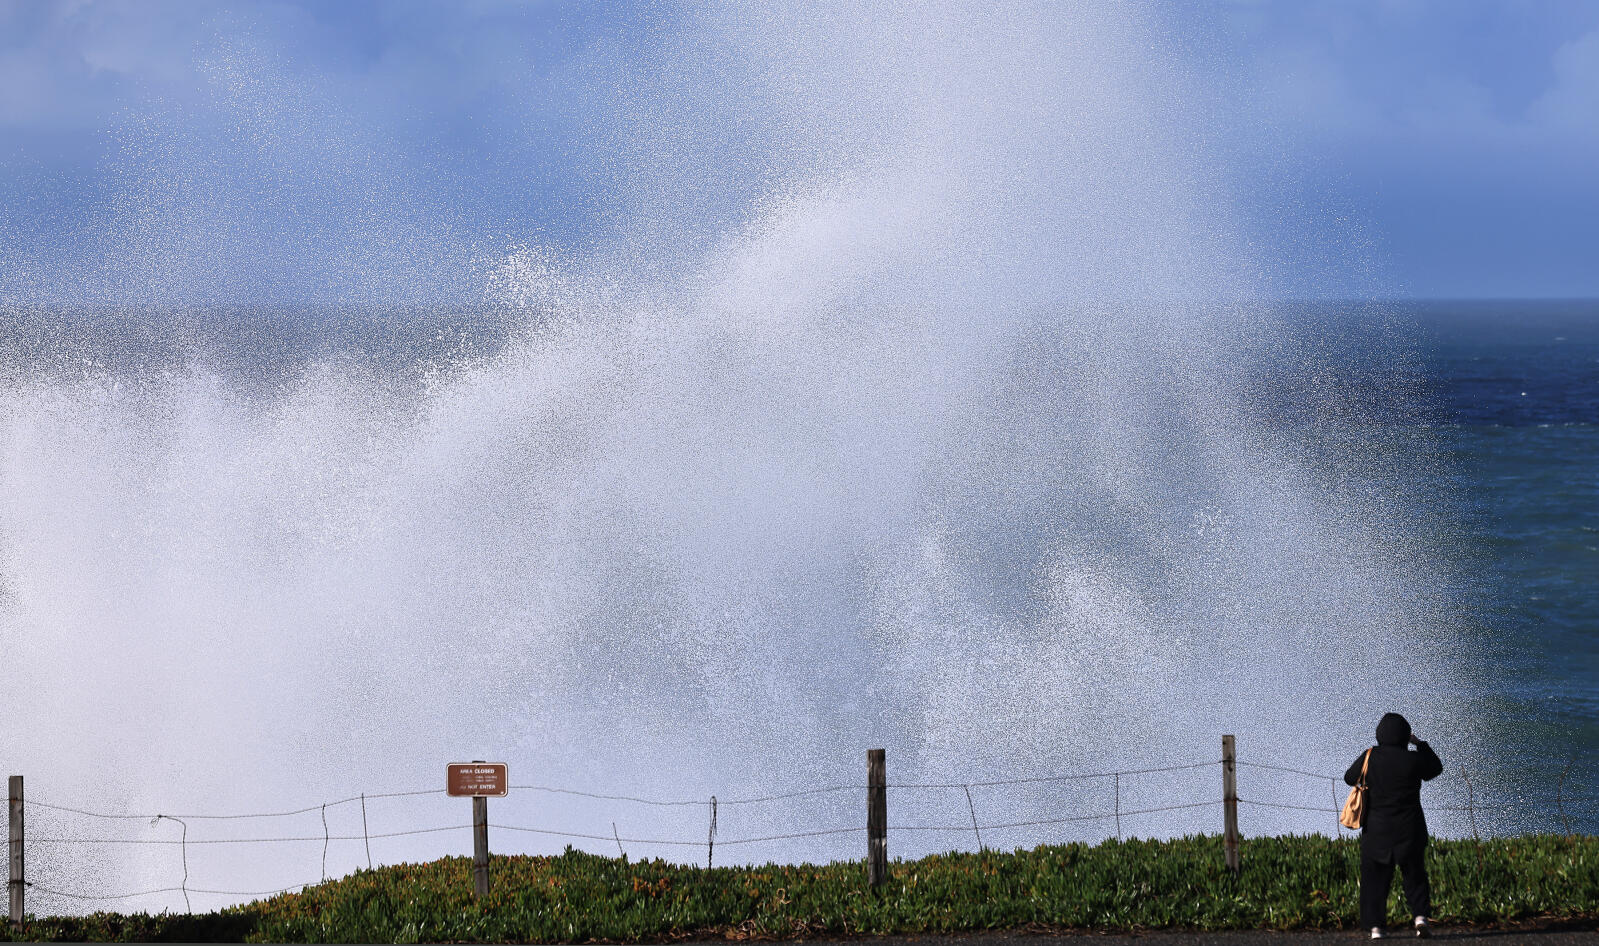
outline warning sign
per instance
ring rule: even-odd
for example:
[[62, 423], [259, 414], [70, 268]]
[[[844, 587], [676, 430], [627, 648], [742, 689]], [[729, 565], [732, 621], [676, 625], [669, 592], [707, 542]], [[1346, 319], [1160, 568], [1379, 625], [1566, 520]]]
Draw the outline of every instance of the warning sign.
[[479, 797], [494, 796], [503, 797], [508, 794], [508, 766], [503, 763], [472, 762], [468, 763], [452, 763], [447, 765], [447, 794], [451, 796], [468, 796]]

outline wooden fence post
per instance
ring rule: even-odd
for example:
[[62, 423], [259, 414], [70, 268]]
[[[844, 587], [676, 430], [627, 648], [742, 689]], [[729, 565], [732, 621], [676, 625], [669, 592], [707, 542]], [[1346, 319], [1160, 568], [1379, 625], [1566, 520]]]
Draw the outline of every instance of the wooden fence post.
[[887, 877], [886, 765], [884, 749], [869, 749], [867, 754], [868, 800], [867, 825], [868, 837], [867, 870], [869, 888], [876, 888], [882, 885]]
[[1563, 805], [1563, 785], [1576, 758], [1575, 753], [1562, 771], [1557, 786], [1557, 811], [1562, 822], [1564, 832], [1569, 839], [1571, 835], [1569, 824]]
[[1224, 843], [1226, 867], [1236, 874], [1240, 871], [1239, 844], [1239, 836], [1237, 820], [1236, 753], [1235, 737], [1231, 734], [1222, 736], [1224, 789]]
[[489, 891], [489, 864], [487, 798], [483, 796], [473, 796], [474, 857], [473, 867], [474, 894], [478, 897], [485, 897]]
[[1478, 832], [1475, 817], [1474, 790], [1468, 773], [1463, 764], [1461, 767], [1462, 775], [1468, 791], [1468, 803], [1467, 807], [1474, 839], [1480, 843], [1480, 836]]
[[[487, 896], [489, 892], [489, 859], [487, 801], [487, 796], [473, 796], [474, 861], [473, 868], [474, 895], [479, 898]], [[476, 765], [484, 760], [474, 760]]]
[[1115, 822], [1118, 842], [1122, 839], [1122, 830], [1120, 818], [1120, 808], [1119, 804], [1120, 792], [1119, 784], [1120, 782], [1119, 773], [1114, 773], [1114, 806]]
[[9, 840], [8, 879], [9, 921], [13, 929], [20, 929], [24, 912], [24, 893], [25, 885], [23, 843], [24, 833], [23, 810], [23, 775], [11, 775], [8, 782]]
[[717, 810], [718, 804], [716, 796], [712, 795], [709, 802], [709, 823], [708, 840], [707, 869], [711, 869], [713, 865], [714, 845], [717, 829]]

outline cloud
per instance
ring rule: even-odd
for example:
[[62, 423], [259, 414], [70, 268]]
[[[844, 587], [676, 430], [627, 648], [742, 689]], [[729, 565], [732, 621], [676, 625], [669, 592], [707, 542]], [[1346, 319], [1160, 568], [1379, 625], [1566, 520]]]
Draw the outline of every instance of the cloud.
[[[573, 15], [556, 30], [544, 5], [479, 3], [469, 7], [243, 4], [96, 0], [0, 11], [11, 41], [0, 46], [0, 126], [11, 147], [1, 147], [0, 236], [6, 239], [0, 286], [93, 305], [107, 301], [196, 302], [256, 299], [386, 303], [434, 301], [466, 294], [479, 244], [492, 238], [508, 246], [554, 224], [570, 223], [583, 162], [570, 160], [588, 108], [583, 86], [559, 82], [596, 54], [588, 41], [606, 25], [603, 17]], [[50, 128], [78, 129], [79, 137], [51, 136]]]
[[1559, 47], [1552, 58], [1553, 84], [1533, 102], [1528, 111], [1529, 118], [1536, 124], [1575, 133], [1591, 139], [1599, 135], [1599, 28]]
[[206, 36], [213, 9], [169, 2], [134, 3], [123, 0], [62, 0], [41, 5], [15, 5], [4, 15], [8, 41], [0, 49], [0, 75], [8, 79], [0, 91], [0, 126], [25, 131], [36, 124], [101, 127], [131, 95], [157, 93], [170, 96], [190, 84], [193, 49]]
[[1552, 5], [1530, 9], [1522, 5], [1413, 2], [1355, 6], [1311, 0], [1291, 3], [1263, 1], [1229, 6], [1222, 17], [1237, 46], [1237, 54], [1276, 119], [1319, 147], [1335, 144], [1365, 148], [1389, 138], [1410, 148], [1424, 141], [1512, 141], [1523, 147], [1541, 148], [1552, 131], [1592, 130], [1599, 99], [1599, 9]]
[[[434, 261], [471, 256], [475, 241], [492, 241], [491, 260], [522, 244], [584, 243], [625, 217], [739, 214], [768, 184], [766, 148], [821, 149], [794, 130], [839, 126], [819, 113], [862, 108], [861, 101], [804, 99], [791, 115], [745, 107], [761, 92], [761, 76], [708, 91], [684, 86], [654, 105], [635, 101], [638, 82], [673, 69], [666, 50], [696, 48], [671, 31], [694, 18], [694, 5], [657, 2], [595, 4], [477, 0], [469, 4], [79, 0], [0, 2], [0, 287], [45, 283], [113, 296], [152, 286], [215, 299], [245, 289], [274, 297], [371, 298], [406, 284], [461, 285]], [[1166, 10], [1175, 35], [1191, 39], [1210, 72], [1195, 79], [1235, 89], [1239, 180], [1285, 179], [1291, 155], [1304, 192], [1351, 193], [1379, 227], [1398, 194], [1438, 188], [1438, 174], [1470, 171], [1497, 192], [1556, 185], [1586, 194], [1572, 155], [1591, 155], [1599, 126], [1599, 10], [1587, 5], [1458, 4], [1440, 1], [1353, 5], [1332, 0], [1254, 0]], [[207, 264], [205, 253], [234, 252], [238, 265]], [[699, 138], [663, 137], [665, 127], [693, 128]], [[628, 194], [646, 197], [638, 208], [618, 204]]]

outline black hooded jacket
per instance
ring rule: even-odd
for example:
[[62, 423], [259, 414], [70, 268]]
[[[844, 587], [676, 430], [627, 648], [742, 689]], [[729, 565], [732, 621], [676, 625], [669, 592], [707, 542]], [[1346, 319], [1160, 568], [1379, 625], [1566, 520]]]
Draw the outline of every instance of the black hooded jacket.
[[[1412, 732], [1407, 720], [1398, 714], [1390, 713], [1383, 717], [1376, 730], [1377, 746], [1371, 750], [1367, 779], [1366, 813], [1362, 839], [1362, 857], [1385, 863], [1408, 861], [1421, 853], [1427, 843], [1427, 828], [1420, 798], [1420, 784], [1442, 773], [1442, 763], [1425, 741], [1418, 741], [1414, 753], [1405, 747]], [[1345, 782], [1353, 787], [1358, 781], [1367, 755], [1363, 752], [1346, 772]]]

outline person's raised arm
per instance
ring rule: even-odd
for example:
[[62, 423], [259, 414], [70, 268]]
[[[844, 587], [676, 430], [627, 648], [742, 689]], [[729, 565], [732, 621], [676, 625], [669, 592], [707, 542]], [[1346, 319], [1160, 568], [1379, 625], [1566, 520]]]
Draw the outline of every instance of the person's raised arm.
[[1440, 759], [1427, 743], [1412, 734], [1409, 741], [1416, 747], [1416, 753], [1418, 757], [1418, 775], [1424, 781], [1432, 779], [1441, 774], [1443, 767]]

